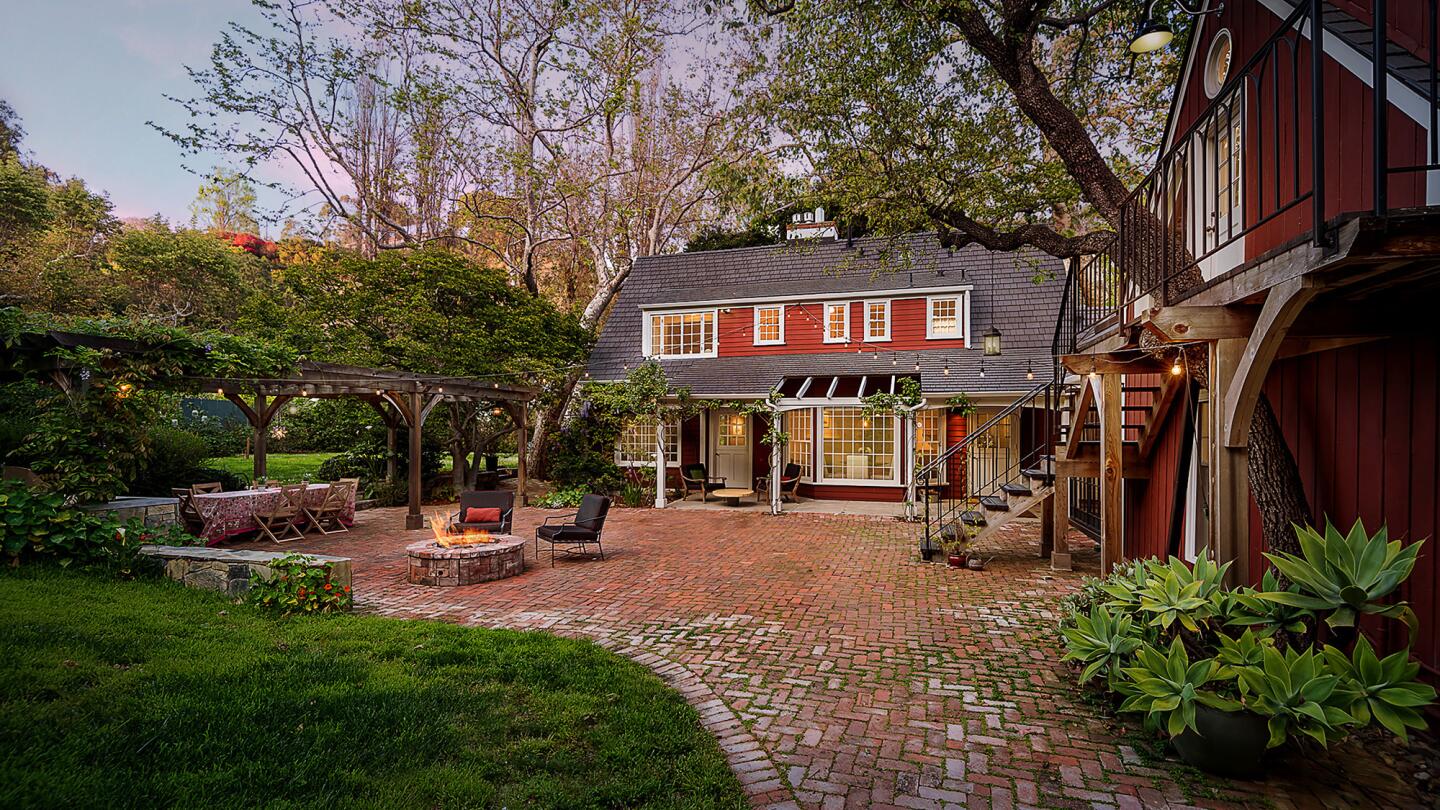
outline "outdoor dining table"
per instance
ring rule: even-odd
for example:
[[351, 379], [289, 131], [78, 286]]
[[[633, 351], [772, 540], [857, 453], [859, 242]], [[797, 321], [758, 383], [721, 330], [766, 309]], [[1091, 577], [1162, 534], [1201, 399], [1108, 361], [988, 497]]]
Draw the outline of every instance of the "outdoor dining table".
[[[206, 545], [213, 546], [231, 537], [256, 532], [259, 527], [253, 517], [253, 513], [268, 511], [277, 505], [281, 496], [281, 488], [267, 488], [196, 494], [191, 497], [196, 509], [205, 521], [205, 528], [202, 533]], [[323, 501], [330, 486], [327, 482], [308, 484], [304, 499], [305, 507], [318, 507]], [[352, 526], [355, 510], [355, 492], [353, 488], [341, 514], [341, 522]], [[299, 522], [305, 521], [302, 514]]]

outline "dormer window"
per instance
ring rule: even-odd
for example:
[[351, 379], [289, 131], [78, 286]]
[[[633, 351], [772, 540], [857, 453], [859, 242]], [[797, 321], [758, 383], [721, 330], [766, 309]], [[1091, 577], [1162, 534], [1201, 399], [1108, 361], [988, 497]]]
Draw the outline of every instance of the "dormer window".
[[963, 295], [958, 295], [932, 296], [927, 299], [927, 339], [959, 339], [964, 337]]
[[784, 306], [779, 304], [774, 306], [756, 306], [754, 312], [754, 345], [778, 345], [784, 343]]
[[712, 309], [700, 310], [658, 313], [651, 314], [645, 324], [643, 343], [646, 355], [659, 358], [716, 357], [716, 311]]
[[824, 304], [824, 343], [845, 343], [849, 341], [850, 329], [850, 310], [851, 306], [849, 302], [833, 302]]
[[865, 341], [870, 342], [882, 342], [891, 340], [890, 319], [891, 309], [889, 300], [879, 300], [877, 301], [866, 301], [864, 306], [865, 316]]

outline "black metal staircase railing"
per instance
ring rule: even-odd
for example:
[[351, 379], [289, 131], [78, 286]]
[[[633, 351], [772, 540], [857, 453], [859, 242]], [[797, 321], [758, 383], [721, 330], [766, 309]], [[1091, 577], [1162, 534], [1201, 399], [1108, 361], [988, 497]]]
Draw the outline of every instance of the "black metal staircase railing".
[[978, 426], [916, 473], [917, 491], [922, 494], [924, 531], [921, 547], [922, 556], [927, 559], [940, 549], [945, 538], [963, 534], [966, 522], [976, 526], [975, 511], [984, 507], [984, 499], [1003, 497], [1006, 486], [1017, 487], [1037, 478], [1054, 481], [1054, 449], [1063, 438], [1063, 404], [1067, 395], [1059, 378], [1036, 386]]

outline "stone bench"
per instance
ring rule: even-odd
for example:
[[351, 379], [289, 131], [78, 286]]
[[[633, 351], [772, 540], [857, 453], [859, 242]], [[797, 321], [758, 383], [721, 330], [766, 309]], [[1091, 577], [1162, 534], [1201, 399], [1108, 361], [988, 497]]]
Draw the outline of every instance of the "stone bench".
[[172, 497], [146, 497], [122, 496], [103, 504], [93, 504], [81, 507], [87, 511], [107, 514], [121, 522], [127, 522], [132, 519], [139, 519], [148, 527], [177, 525], [179, 521], [179, 499]]
[[[249, 591], [252, 572], [268, 578], [272, 573], [268, 564], [291, 553], [247, 550], [232, 550], [202, 547], [189, 547], [146, 545], [141, 548], [140, 556], [163, 568], [165, 575], [190, 587], [218, 591], [234, 597], [242, 597]], [[317, 554], [304, 554], [310, 561], [312, 567], [330, 566], [332, 582], [338, 586], [350, 586], [352, 577], [352, 563], [349, 558]]]

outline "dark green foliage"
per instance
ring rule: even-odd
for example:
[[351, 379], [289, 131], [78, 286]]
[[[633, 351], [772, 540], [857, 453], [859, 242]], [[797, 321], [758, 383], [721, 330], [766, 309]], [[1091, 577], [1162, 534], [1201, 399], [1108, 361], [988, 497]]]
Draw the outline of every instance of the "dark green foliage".
[[62, 566], [103, 566], [123, 576], [129, 576], [133, 571], [139, 547], [146, 543], [177, 545], [195, 542], [195, 538], [178, 529], [146, 527], [137, 521], [122, 524], [108, 515], [90, 512], [65, 505], [63, 496], [57, 493], [31, 489], [17, 481], [0, 481], [0, 548], [12, 566], [41, 559], [56, 562]]
[[169, 495], [172, 487], [189, 486], [197, 482], [194, 473], [201, 468], [210, 454], [205, 441], [194, 433], [170, 426], [160, 426], [151, 430], [145, 459], [137, 474], [126, 489], [130, 495]]
[[267, 576], [252, 572], [247, 598], [252, 604], [286, 613], [326, 613], [349, 610], [353, 603], [350, 586], [332, 583], [332, 569], [329, 564], [311, 565], [308, 558], [301, 554], [289, 554], [266, 565], [271, 573]]
[[383, 445], [385, 432], [383, 423], [374, 409], [361, 401], [350, 399], [324, 399], [316, 401], [292, 400], [281, 414], [280, 423], [284, 431], [284, 438], [276, 444], [288, 452], [342, 452], [351, 450], [362, 444], [373, 445], [377, 440]]
[[779, 244], [784, 240], [775, 226], [756, 225], [742, 230], [728, 230], [718, 225], [712, 225], [701, 228], [686, 244], [683, 251], [687, 253]]
[[587, 642], [544, 635], [346, 614], [283, 617], [164, 581], [113, 582], [37, 567], [0, 575], [0, 751], [0, 806], [167, 807], [327, 807], [744, 808], [745, 798], [717, 744], [682, 697], [647, 670]]
[[551, 436], [550, 445], [546, 452], [548, 478], [560, 487], [590, 487], [593, 492], [614, 492], [622, 483], [621, 469], [615, 464], [615, 449], [620, 429], [620, 420], [591, 407], [586, 414], [572, 420]]

